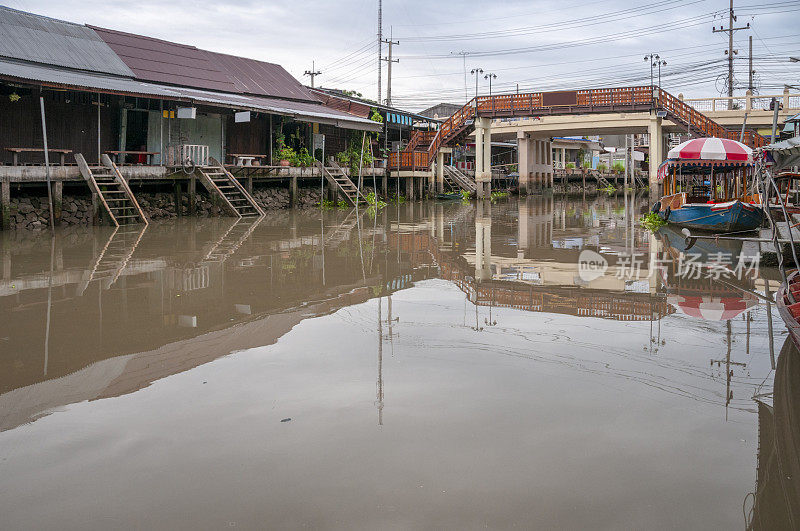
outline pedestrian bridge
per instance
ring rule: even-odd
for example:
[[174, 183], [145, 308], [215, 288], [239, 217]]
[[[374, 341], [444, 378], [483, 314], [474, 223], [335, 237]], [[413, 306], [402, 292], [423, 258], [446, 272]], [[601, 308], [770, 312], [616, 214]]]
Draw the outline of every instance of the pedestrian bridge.
[[[742, 140], [753, 148], [765, 145], [768, 141], [751, 128], [741, 131], [744, 113], [752, 110], [753, 97], [745, 102], [745, 110], [733, 109], [737, 113], [726, 119], [728, 127], [711, 118], [684, 100], [654, 86], [636, 86], [619, 88], [495, 95], [474, 98], [444, 122], [437, 131], [416, 132], [403, 152], [391, 154], [389, 164], [391, 169], [429, 171], [435, 164], [437, 189], [443, 186], [444, 149], [463, 142], [474, 133], [476, 149], [476, 178], [479, 198], [488, 194], [491, 176], [489, 161], [491, 140], [517, 140], [519, 151], [519, 173], [520, 191], [524, 193], [533, 188], [552, 186], [553, 173], [549, 137], [582, 134], [616, 134], [646, 132], [659, 141], [651, 142], [650, 175], [654, 183], [657, 168], [665, 154], [665, 134], [672, 132], [687, 132], [696, 136], [710, 136]], [[786, 100], [783, 112], [787, 116], [793, 103], [800, 103], [800, 95], [793, 98], [786, 92], [781, 98]]]

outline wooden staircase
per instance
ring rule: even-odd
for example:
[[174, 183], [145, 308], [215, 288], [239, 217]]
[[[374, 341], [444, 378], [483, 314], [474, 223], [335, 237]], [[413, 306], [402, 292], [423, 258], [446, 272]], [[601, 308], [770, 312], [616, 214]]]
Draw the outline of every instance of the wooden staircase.
[[331, 168], [326, 167], [318, 161], [314, 161], [314, 165], [321, 170], [329, 184], [335, 188], [345, 199], [349, 206], [355, 207], [360, 203], [367, 203], [364, 197], [342, 168], [335, 162], [331, 160]]
[[477, 186], [474, 180], [471, 179], [456, 168], [456, 167], [449, 165], [445, 165], [444, 169], [446, 180], [448, 176], [452, 182], [459, 188], [457, 189], [465, 190], [471, 193], [475, 193], [477, 190]]
[[99, 280], [101, 284], [101, 289], [107, 290], [115, 283], [128, 264], [147, 228], [147, 224], [134, 227], [116, 227], [96, 259], [92, 269], [79, 284], [77, 294], [81, 296], [92, 281]]
[[240, 182], [214, 158], [209, 158], [210, 165], [198, 168], [201, 182], [211, 195], [218, 198], [231, 215], [236, 217], [263, 216], [264, 212]]
[[105, 154], [101, 157], [102, 165], [90, 167], [81, 153], [77, 153], [75, 157], [81, 173], [93, 193], [97, 194], [107, 214], [115, 226], [139, 223], [148, 224], [147, 219], [128, 184], [122, 176], [114, 162]]

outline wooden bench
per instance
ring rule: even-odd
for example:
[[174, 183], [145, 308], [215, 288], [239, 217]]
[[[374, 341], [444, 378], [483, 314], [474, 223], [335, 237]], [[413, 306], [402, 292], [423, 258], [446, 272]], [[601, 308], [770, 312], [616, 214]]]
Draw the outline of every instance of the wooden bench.
[[[18, 158], [20, 153], [36, 153], [36, 152], [44, 154], [45, 149], [41, 148], [10, 147], [5, 149], [13, 154], [13, 165], [16, 166], [20, 164]], [[48, 148], [48, 152], [57, 153], [60, 155], [60, 165], [65, 166], [65, 156], [73, 151], [68, 149]]]
[[258, 154], [239, 154], [229, 153], [228, 156], [232, 157], [234, 161], [234, 166], [253, 166], [253, 162], [258, 159], [259, 165], [261, 165], [261, 160], [267, 158], [267, 156]]
[[128, 155], [144, 155], [146, 158], [146, 165], [151, 165], [152, 156], [160, 154], [159, 152], [139, 151], [121, 150], [113, 150], [109, 151], [105, 151], [105, 153], [112, 156], [115, 160], [118, 165], [124, 165], [124, 157]]

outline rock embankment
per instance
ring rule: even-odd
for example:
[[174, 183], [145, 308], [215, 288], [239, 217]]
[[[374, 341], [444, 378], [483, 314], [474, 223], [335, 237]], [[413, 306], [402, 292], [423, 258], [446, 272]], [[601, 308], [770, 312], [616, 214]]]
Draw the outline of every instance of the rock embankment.
[[[37, 230], [47, 228], [49, 223], [48, 197], [31, 196], [11, 197], [10, 219], [11, 227], [17, 229]], [[136, 192], [136, 198], [148, 219], [154, 220], [174, 218], [179, 215], [174, 193], [156, 193]], [[92, 221], [92, 202], [90, 196], [64, 196], [62, 202], [62, 212], [60, 225], [89, 225]], [[289, 190], [282, 188], [263, 188], [254, 190], [253, 195], [256, 200], [265, 211], [286, 209], [290, 207]], [[213, 203], [207, 194], [195, 194], [195, 216], [200, 217], [222, 216], [227, 214], [222, 207]], [[312, 208], [319, 204], [321, 194], [317, 188], [299, 188], [298, 193], [298, 208]], [[191, 214], [189, 193], [183, 193], [180, 198], [180, 214], [185, 217]]]

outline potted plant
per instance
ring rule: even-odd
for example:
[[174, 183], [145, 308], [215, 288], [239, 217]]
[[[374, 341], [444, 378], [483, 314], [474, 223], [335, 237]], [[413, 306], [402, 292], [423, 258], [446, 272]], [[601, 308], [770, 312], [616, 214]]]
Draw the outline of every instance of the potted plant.
[[278, 153], [279, 164], [286, 167], [290, 166], [297, 161], [297, 155], [295, 151], [290, 147], [284, 145], [279, 148]]

